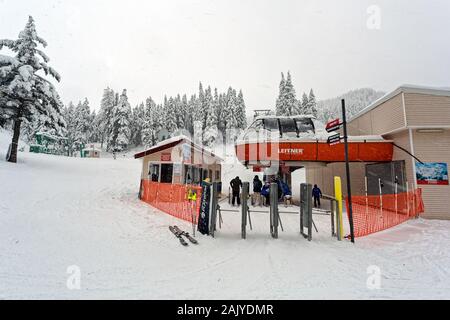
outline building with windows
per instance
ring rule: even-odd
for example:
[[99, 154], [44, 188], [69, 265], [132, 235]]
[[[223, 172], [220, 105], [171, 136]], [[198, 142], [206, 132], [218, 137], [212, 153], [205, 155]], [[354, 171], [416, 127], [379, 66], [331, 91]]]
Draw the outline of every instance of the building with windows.
[[[385, 139], [393, 142], [394, 148], [392, 161], [386, 162], [377, 162], [363, 161], [350, 163], [352, 193], [358, 195], [365, 195], [366, 189], [369, 195], [394, 194], [421, 187], [425, 209], [424, 218], [450, 219], [450, 189], [448, 177], [448, 165], [450, 161], [450, 89], [445, 89], [404, 85], [391, 92], [373, 103], [351, 119], [348, 124], [349, 135], [354, 136], [379, 135]], [[346, 190], [345, 180], [345, 167], [343, 163], [330, 163], [323, 167], [311, 168], [306, 167], [306, 178], [309, 183], [318, 184], [326, 194], [333, 194], [333, 176], [340, 176], [344, 184], [343, 188]]]
[[221, 182], [221, 165], [222, 159], [210, 151], [194, 143], [187, 136], [177, 136], [159, 143], [153, 147], [146, 150], [135, 155], [135, 159], [142, 159], [142, 172], [141, 179], [155, 182], [173, 184], [199, 184], [208, 177], [211, 182]]

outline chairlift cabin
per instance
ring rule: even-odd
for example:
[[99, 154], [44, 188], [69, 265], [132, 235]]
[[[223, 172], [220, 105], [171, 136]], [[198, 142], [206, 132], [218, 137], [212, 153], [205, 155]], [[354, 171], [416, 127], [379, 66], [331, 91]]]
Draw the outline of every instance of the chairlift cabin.
[[[344, 144], [328, 144], [328, 138], [334, 134], [326, 131], [324, 125], [311, 115], [301, 115], [292, 117], [280, 116], [263, 116], [257, 117], [238, 139], [235, 146], [238, 160], [247, 167], [252, 167], [255, 172], [264, 172], [266, 176], [281, 175], [285, 181], [290, 182], [291, 172], [301, 168], [318, 168], [327, 166], [328, 163], [345, 162]], [[349, 136], [349, 161], [354, 162], [391, 162], [393, 155], [393, 141], [385, 140], [382, 136], [372, 135], [370, 136]]]

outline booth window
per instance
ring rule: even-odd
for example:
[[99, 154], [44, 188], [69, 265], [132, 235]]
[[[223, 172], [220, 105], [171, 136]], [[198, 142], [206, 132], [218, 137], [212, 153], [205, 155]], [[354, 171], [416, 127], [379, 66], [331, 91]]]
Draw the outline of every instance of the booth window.
[[161, 167], [161, 183], [172, 183], [173, 173], [173, 164], [162, 164]]
[[149, 175], [150, 180], [153, 182], [159, 182], [160, 168], [159, 164], [150, 164]]

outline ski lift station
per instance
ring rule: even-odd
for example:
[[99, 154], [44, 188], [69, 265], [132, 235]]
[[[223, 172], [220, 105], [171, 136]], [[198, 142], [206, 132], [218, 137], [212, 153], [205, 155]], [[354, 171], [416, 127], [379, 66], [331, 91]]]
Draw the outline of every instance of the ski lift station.
[[[404, 85], [376, 101], [348, 121], [349, 154], [352, 194], [359, 196], [377, 197], [393, 195], [396, 210], [402, 205], [398, 200], [397, 195], [420, 189], [425, 209], [423, 218], [450, 219], [450, 189], [448, 179], [448, 164], [450, 160], [450, 90]], [[306, 168], [306, 182], [313, 184], [318, 184], [324, 193], [333, 195], [334, 189], [333, 177], [341, 177], [344, 183], [342, 189], [346, 191], [344, 155], [344, 147], [342, 143], [328, 145], [327, 140], [331, 135], [312, 117], [288, 117], [258, 116], [236, 145], [237, 157], [243, 164], [257, 172], [274, 170], [281, 173], [285, 181], [290, 181], [291, 172], [301, 168]]]
[[[143, 159], [139, 198], [167, 213], [196, 225], [207, 234], [214, 235], [218, 223], [220, 229], [224, 212], [240, 212], [242, 216], [241, 235], [246, 239], [247, 225], [252, 229], [251, 213], [269, 213], [271, 236], [278, 238], [278, 225], [283, 230], [281, 214], [300, 213], [300, 232], [311, 241], [314, 222], [311, 200], [312, 185], [317, 184], [322, 190], [322, 199], [330, 206], [324, 210], [331, 219], [331, 234], [340, 240], [344, 238], [344, 208], [347, 208], [351, 239], [390, 228], [420, 215], [426, 218], [450, 219], [450, 189], [448, 179], [448, 163], [450, 159], [450, 90], [405, 85], [384, 96], [348, 121], [344, 118], [329, 122], [326, 127], [310, 115], [286, 117], [275, 116], [268, 113], [260, 114], [236, 141], [235, 148], [237, 159], [246, 167], [258, 173], [264, 173], [266, 182], [270, 184], [270, 210], [256, 209], [248, 204], [250, 181], [243, 181], [240, 209], [225, 207], [221, 194], [222, 159], [183, 136], [168, 139], [149, 149], [135, 155], [135, 159]], [[278, 208], [281, 199], [279, 193], [282, 182], [289, 185], [290, 189], [300, 186], [300, 198], [291, 199], [300, 206], [284, 212]], [[306, 169], [306, 183], [292, 180], [292, 173], [299, 169]], [[352, 192], [351, 202], [347, 193], [350, 188]], [[343, 139], [341, 128], [347, 129]], [[349, 178], [351, 188], [345, 183]], [[341, 108], [345, 111], [345, 100]], [[306, 225], [307, 235], [303, 230]]]

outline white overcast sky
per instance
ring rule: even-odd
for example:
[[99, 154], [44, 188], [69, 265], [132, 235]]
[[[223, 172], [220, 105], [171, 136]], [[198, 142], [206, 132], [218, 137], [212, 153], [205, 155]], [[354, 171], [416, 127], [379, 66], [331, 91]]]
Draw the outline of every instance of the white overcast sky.
[[[107, 85], [117, 90], [128, 89], [130, 101], [133, 105], [151, 96], [159, 103], [165, 94], [196, 93], [199, 81], [223, 91], [230, 85], [243, 91], [249, 109], [274, 107], [277, 94], [281, 71], [291, 70], [297, 94], [314, 87], [318, 99], [330, 98], [354, 88], [367, 87], [388, 91], [404, 83], [437, 86], [450, 86], [450, 0], [387, 0], [383, 1], [349, 0], [273, 0], [223, 0], [219, 1], [207, 0], [151, 1], [147, 0], [0, 0], [0, 38], [15, 38], [23, 28], [29, 14], [35, 18], [39, 34], [48, 41], [47, 53], [51, 59], [51, 65], [61, 73], [62, 80], [58, 87], [64, 103], [88, 97], [93, 108], [98, 108], [103, 90]], [[381, 9], [381, 29], [369, 29], [366, 24], [369, 17], [367, 10], [373, 4]]]

